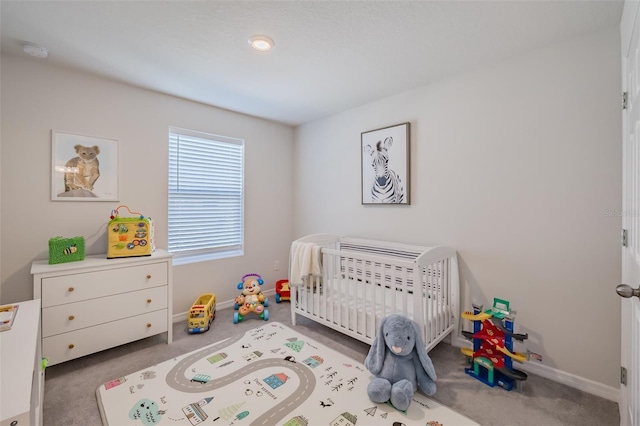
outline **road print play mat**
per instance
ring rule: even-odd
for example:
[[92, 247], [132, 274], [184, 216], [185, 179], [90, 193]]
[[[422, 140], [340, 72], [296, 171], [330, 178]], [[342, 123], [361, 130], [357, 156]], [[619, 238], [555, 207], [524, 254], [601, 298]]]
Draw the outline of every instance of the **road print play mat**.
[[363, 365], [277, 322], [270, 322], [245, 333], [111, 381], [99, 386], [96, 392], [102, 420], [105, 426], [206, 425], [301, 425], [434, 425], [477, 425], [472, 421], [417, 392], [407, 412], [400, 412], [388, 404], [376, 404], [370, 401], [366, 390], [372, 376]]

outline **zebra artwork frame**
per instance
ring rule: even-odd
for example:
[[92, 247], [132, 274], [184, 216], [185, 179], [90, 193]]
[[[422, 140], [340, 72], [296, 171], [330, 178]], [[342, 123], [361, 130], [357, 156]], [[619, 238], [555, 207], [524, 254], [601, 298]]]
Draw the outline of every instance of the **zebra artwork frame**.
[[362, 205], [381, 204], [410, 205], [410, 122], [403, 123], [361, 133], [361, 201]]

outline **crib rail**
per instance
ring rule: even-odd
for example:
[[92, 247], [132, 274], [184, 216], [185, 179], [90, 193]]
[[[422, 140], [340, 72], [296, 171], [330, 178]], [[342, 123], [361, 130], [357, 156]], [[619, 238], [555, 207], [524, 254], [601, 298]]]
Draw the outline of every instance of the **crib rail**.
[[344, 238], [340, 241], [339, 248], [340, 250], [366, 253], [376, 255], [389, 256], [400, 259], [413, 260], [420, 256], [420, 255], [431, 248], [427, 247], [370, 240], [351, 238]]

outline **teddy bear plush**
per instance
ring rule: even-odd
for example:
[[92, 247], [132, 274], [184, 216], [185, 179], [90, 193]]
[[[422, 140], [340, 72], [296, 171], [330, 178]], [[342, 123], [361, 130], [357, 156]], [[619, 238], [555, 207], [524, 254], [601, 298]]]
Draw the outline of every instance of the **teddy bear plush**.
[[418, 387], [427, 395], [435, 394], [437, 376], [432, 362], [428, 355], [417, 323], [409, 318], [398, 313], [384, 318], [380, 323], [379, 330], [372, 344], [369, 352], [365, 360], [365, 367], [374, 375], [367, 389], [370, 400], [376, 403], [384, 403], [388, 401], [397, 409], [403, 411], [407, 410]]

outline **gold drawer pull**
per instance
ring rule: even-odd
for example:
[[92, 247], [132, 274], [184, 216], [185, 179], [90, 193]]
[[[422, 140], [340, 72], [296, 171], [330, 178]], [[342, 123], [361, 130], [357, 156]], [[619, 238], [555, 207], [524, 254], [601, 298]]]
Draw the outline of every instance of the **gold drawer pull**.
[[151, 279], [152, 276], [149, 274], [145, 277], [148, 279]]
[[152, 324], [151, 323], [147, 323], [147, 328], [151, 328], [152, 326]]
[[152, 301], [152, 299], [147, 299], [147, 303], [150, 304]]
[[74, 344], [69, 344], [68, 348], [71, 349], [73, 349], [75, 347]]
[[73, 292], [74, 291], [74, 287], [69, 287], [68, 292]]
[[68, 318], [68, 320], [72, 321], [73, 320], [75, 319], [74, 315], [70, 315]]

